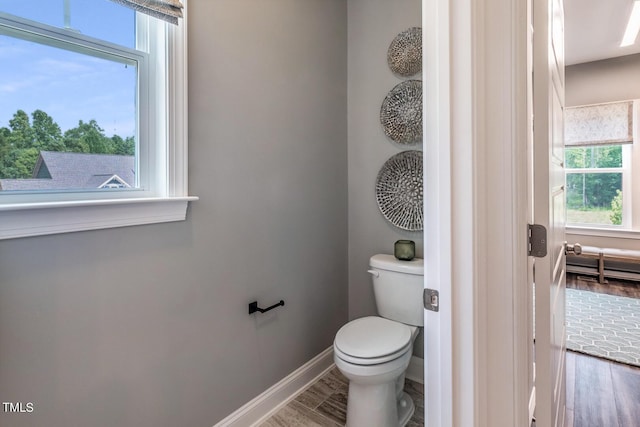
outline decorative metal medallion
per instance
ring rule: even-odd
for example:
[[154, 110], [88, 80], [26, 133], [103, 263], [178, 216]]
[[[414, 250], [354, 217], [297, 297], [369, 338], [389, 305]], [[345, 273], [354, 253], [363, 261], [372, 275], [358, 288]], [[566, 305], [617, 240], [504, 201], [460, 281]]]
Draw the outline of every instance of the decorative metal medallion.
[[423, 230], [423, 155], [421, 151], [411, 150], [401, 152], [388, 159], [379, 171], [376, 181], [376, 201], [383, 216], [394, 225], [404, 230], [413, 231]]
[[422, 34], [421, 27], [412, 27], [398, 34], [391, 43], [388, 49], [387, 56], [388, 65], [393, 72], [403, 77], [410, 77], [418, 73], [422, 70]]
[[394, 141], [401, 144], [413, 144], [421, 142], [423, 133], [422, 124], [422, 82], [419, 80], [407, 80], [395, 86], [387, 95], [382, 104], [380, 112], [380, 120], [386, 135]]

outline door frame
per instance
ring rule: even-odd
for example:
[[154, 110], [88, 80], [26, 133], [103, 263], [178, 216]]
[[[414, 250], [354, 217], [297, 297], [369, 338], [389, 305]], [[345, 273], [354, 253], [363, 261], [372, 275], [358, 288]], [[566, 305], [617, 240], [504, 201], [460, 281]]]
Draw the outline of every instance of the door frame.
[[425, 287], [440, 290], [440, 312], [425, 314], [425, 426], [430, 427], [452, 426], [499, 427], [526, 426], [529, 415], [529, 318], [527, 285], [527, 193], [530, 183], [527, 173], [527, 54], [528, 2], [512, 0], [423, 0], [424, 97], [425, 125], [424, 139], [425, 249]]
[[439, 312], [424, 310], [424, 317], [425, 427], [453, 426], [454, 378], [454, 349], [453, 344], [454, 334], [452, 327], [454, 314], [452, 310], [452, 262], [451, 251], [452, 211], [451, 196], [452, 192], [450, 146], [451, 136], [450, 95], [450, 81], [449, 0], [422, 0], [423, 51], [423, 118], [424, 138], [423, 142], [424, 210], [424, 260], [425, 266], [424, 287], [439, 290]]

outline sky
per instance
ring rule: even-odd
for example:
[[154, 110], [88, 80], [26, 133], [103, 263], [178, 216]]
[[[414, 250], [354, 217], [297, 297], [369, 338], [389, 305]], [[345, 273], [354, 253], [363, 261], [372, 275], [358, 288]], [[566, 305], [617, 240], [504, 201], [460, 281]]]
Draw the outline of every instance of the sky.
[[[8, 127], [9, 121], [19, 108], [30, 114], [37, 109], [47, 112], [61, 128], [63, 132], [78, 125], [79, 120], [88, 121], [95, 119], [108, 135], [133, 136], [135, 132], [135, 112], [136, 72], [135, 67], [20, 39], [3, 34], [0, 26], [0, 127]], [[69, 4], [71, 30], [127, 47], [133, 47], [135, 38], [134, 11], [107, 0], [0, 0], [0, 13], [6, 13], [60, 28], [65, 28], [64, 9], [65, 1]]]

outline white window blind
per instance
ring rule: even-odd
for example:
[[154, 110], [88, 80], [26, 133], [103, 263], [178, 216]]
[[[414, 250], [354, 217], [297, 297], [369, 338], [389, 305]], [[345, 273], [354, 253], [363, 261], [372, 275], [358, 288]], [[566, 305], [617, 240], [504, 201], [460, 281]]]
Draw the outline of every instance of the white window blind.
[[566, 108], [564, 117], [565, 123], [565, 146], [589, 146], [598, 145], [629, 144], [633, 143], [633, 128], [632, 124], [633, 102], [629, 101]]
[[182, 15], [183, 4], [178, 0], [111, 0], [140, 12], [158, 18], [162, 19], [175, 25], [178, 25], [178, 18], [182, 18], [183, 14]]

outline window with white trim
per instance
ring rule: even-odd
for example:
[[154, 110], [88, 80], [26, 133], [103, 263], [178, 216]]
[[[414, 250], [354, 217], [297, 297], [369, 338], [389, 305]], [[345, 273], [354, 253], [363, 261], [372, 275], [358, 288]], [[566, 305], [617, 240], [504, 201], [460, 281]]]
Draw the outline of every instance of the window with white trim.
[[6, 238], [179, 220], [185, 219], [187, 202], [197, 198], [188, 196], [186, 177], [186, 18], [179, 0], [158, 0], [150, 3], [153, 10], [145, 9], [145, 0], [25, 0], [20, 2], [0, 1], [0, 56], [4, 65], [0, 71], [0, 238]]
[[640, 175], [640, 157], [634, 154], [637, 138], [637, 120], [633, 119], [638, 113], [638, 101], [626, 101], [612, 103], [566, 108], [565, 113], [565, 148], [567, 203], [567, 225], [575, 227], [605, 228], [631, 230], [640, 226], [633, 218], [634, 214], [633, 203], [640, 200], [640, 195], [636, 196], [633, 188], [634, 175]]

